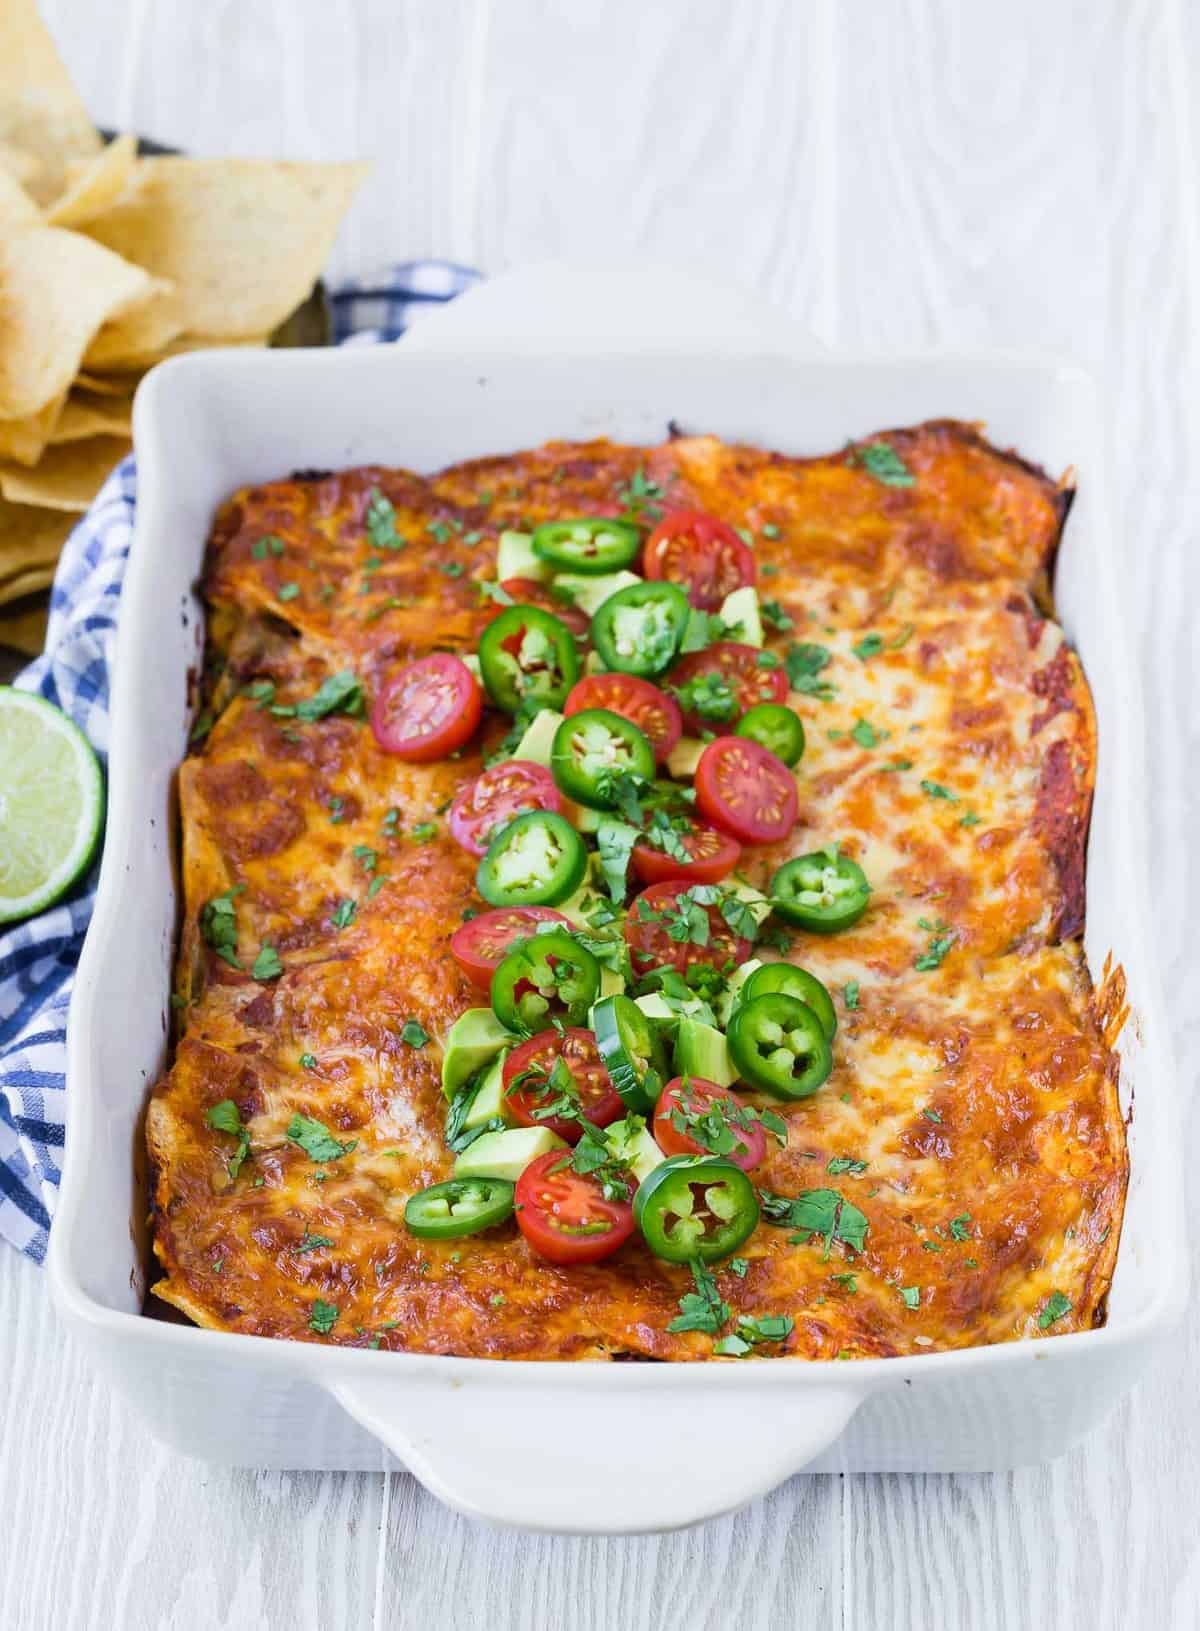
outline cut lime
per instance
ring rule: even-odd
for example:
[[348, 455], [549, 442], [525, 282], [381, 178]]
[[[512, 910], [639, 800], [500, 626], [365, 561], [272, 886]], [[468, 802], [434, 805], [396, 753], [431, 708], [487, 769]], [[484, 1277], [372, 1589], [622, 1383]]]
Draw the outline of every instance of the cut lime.
[[61, 711], [35, 694], [0, 686], [0, 923], [28, 917], [59, 901], [91, 861], [101, 829], [103, 812], [103, 787], [100, 766], [86, 738]]

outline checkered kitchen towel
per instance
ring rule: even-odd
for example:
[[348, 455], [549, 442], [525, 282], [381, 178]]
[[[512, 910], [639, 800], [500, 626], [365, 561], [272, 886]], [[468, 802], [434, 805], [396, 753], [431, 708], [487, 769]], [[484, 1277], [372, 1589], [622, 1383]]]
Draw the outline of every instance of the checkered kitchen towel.
[[[66, 1022], [74, 973], [94, 904], [97, 867], [93, 869], [71, 898], [34, 919], [0, 933], [0, 1235], [39, 1262], [43, 1260], [58, 1183], [67, 1107], [64, 1076]], [[45, 654], [24, 670], [15, 683], [56, 703], [81, 727], [103, 761], [107, 761], [109, 685], [120, 593], [133, 527], [136, 498], [135, 464], [130, 457], [112, 474], [66, 544], [55, 579]], [[478, 280], [475, 272], [445, 261], [397, 264], [378, 276], [341, 287], [331, 295], [336, 339], [360, 342], [397, 339], [426, 307], [446, 303]]]

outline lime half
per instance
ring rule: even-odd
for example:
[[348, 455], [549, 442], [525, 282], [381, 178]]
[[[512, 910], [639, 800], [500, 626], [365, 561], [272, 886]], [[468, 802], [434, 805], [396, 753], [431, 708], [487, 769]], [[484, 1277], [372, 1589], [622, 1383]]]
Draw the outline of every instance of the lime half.
[[58, 901], [79, 877], [92, 858], [103, 822], [103, 784], [99, 762], [85, 737], [61, 711], [38, 696], [16, 689], [0, 686], [0, 923], [30, 916]]

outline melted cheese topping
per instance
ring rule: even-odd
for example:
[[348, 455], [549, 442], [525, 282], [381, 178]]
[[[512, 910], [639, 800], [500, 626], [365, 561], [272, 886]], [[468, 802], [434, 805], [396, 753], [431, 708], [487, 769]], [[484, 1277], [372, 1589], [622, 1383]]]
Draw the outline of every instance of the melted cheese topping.
[[[676, 505], [706, 508], [754, 534], [762, 600], [777, 602], [767, 643], [783, 657], [797, 641], [821, 645], [828, 661], [790, 700], [805, 721], [800, 823], [790, 842], [746, 854], [745, 878], [762, 886], [784, 858], [836, 841], [863, 865], [873, 886], [871, 909], [855, 928], [830, 938], [797, 934], [790, 955], [827, 983], [839, 1012], [833, 1075], [812, 1099], [780, 1106], [789, 1134], [754, 1176], [770, 1192], [834, 1189], [869, 1222], [862, 1252], [763, 1223], [744, 1249], [745, 1277], [717, 1268], [719, 1288], [736, 1315], [791, 1314], [790, 1354], [817, 1357], [918, 1353], [1088, 1327], [1101, 1320], [1119, 1232], [1127, 1169], [1114, 1066], [1078, 943], [1096, 734], [1086, 684], [1058, 626], [1039, 611], [1067, 500], [1043, 476], [954, 423], [889, 434], [914, 483], [887, 487], [847, 453], [806, 461], [695, 437], [647, 449], [564, 444], [458, 467], [431, 479], [379, 468], [281, 481], [235, 494], [216, 519], [208, 560], [213, 730], [180, 769], [185, 904], [176, 989], [186, 1006], [171, 1070], [154, 1091], [147, 1120], [161, 1296], [205, 1326], [300, 1339], [499, 1357], [710, 1357], [709, 1336], [667, 1331], [691, 1278], [633, 1243], [593, 1268], [559, 1269], [532, 1256], [514, 1227], [448, 1243], [415, 1240], [400, 1222], [408, 1195], [449, 1175], [438, 1041], [477, 996], [452, 961], [447, 940], [473, 895], [474, 862], [447, 836], [443, 812], [504, 729], [495, 721], [460, 760], [410, 767], [379, 751], [368, 726], [339, 714], [306, 723], [286, 712], [333, 674], [352, 668], [371, 694], [384, 676], [431, 649], [472, 650], [489, 613], [475, 580], [493, 578], [499, 531], [618, 506], [637, 469]], [[204, 904], [233, 887], [240, 971], [219, 958], [198, 929]], [[348, 1149], [317, 1163], [285, 1135], [294, 1113], [319, 1118]], [[228, 1097], [238, 1105], [252, 1149], [236, 1180], [227, 1171], [237, 1140], [208, 1126], [205, 1111]], [[247, 973], [264, 943], [279, 952], [283, 976], [260, 983]], [[327, 1333], [312, 1328], [316, 1300], [337, 1311]], [[418, 1049], [400, 1035], [411, 1018], [433, 1039]]]

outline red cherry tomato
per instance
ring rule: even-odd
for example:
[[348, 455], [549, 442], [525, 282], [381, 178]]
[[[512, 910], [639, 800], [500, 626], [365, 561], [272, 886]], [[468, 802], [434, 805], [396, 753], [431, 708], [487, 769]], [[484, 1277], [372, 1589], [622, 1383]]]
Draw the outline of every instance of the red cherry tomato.
[[570, 1167], [568, 1152], [551, 1150], [531, 1163], [519, 1177], [514, 1191], [518, 1228], [533, 1251], [550, 1262], [566, 1265], [593, 1263], [608, 1257], [629, 1239], [634, 1230], [632, 1202], [606, 1199], [600, 1182], [593, 1176], [577, 1173]]
[[466, 976], [475, 984], [485, 990], [489, 990], [494, 972], [515, 941], [535, 933], [539, 924], [560, 923], [570, 927], [570, 920], [553, 909], [536, 906], [515, 906], [483, 912], [456, 929], [450, 939], [450, 950]]
[[787, 837], [798, 819], [799, 803], [795, 777], [776, 755], [751, 738], [720, 737], [705, 748], [695, 771], [697, 807], [707, 820], [743, 843], [756, 844], [773, 842]]
[[691, 606], [708, 611], [717, 611], [728, 593], [756, 581], [755, 559], [750, 549], [732, 527], [705, 512], [680, 510], [668, 512], [647, 541], [642, 562], [645, 578], [674, 581], [686, 589]]
[[[511, 597], [514, 603], [537, 606], [555, 615], [579, 640], [587, 635], [590, 625], [590, 617], [583, 610], [552, 594], [547, 586], [533, 579], [520, 577], [503, 580], [501, 586]], [[497, 607], [495, 616], [504, 608]]]
[[491, 766], [458, 792], [449, 810], [450, 833], [466, 850], [477, 856], [485, 855], [493, 831], [524, 811], [540, 809], [560, 813], [562, 806], [561, 795], [549, 771], [540, 765], [528, 760], [507, 760]]
[[669, 879], [677, 879], [692, 883], [714, 883], [726, 877], [739, 862], [742, 847], [726, 834], [710, 826], [693, 825], [690, 831], [677, 832], [675, 836], [688, 855], [686, 860], [671, 856], [664, 850], [644, 841], [634, 844], [631, 858], [634, 871], [644, 884], [653, 884]]
[[705, 1078], [691, 1076], [676, 1078], [667, 1084], [660, 1097], [653, 1117], [652, 1133], [661, 1150], [667, 1155], [688, 1154], [720, 1154], [747, 1172], [762, 1162], [766, 1153], [766, 1133], [750, 1109], [729, 1090]]
[[543, 1032], [514, 1049], [503, 1063], [505, 1102], [520, 1122], [531, 1127], [546, 1126], [573, 1145], [582, 1137], [581, 1122], [565, 1116], [539, 1114], [558, 1096], [558, 1087], [546, 1085], [555, 1062], [561, 1058], [571, 1073], [583, 1116], [596, 1126], [605, 1126], [625, 1115], [625, 1106], [607, 1073], [591, 1030], [568, 1027], [561, 1032]]
[[467, 741], [477, 728], [482, 713], [482, 692], [472, 673], [458, 657], [440, 652], [418, 660], [382, 683], [371, 712], [371, 725], [378, 744], [385, 751], [416, 764], [444, 758]]
[[624, 932], [635, 971], [641, 976], [664, 966], [674, 967], [683, 975], [693, 963], [703, 963], [722, 969], [727, 963], [740, 964], [749, 955], [750, 941], [733, 933], [726, 924], [717, 904], [699, 906], [707, 915], [709, 928], [706, 943], [700, 946], [692, 939], [675, 939], [672, 933], [694, 902], [679, 903], [679, 897], [695, 886], [680, 880], [655, 884], [635, 898], [627, 915]]
[[666, 679], [672, 691], [680, 699], [685, 730], [694, 735], [710, 732], [731, 733], [742, 714], [759, 703], [780, 703], [786, 698], [788, 686], [784, 669], [760, 666], [760, 649], [735, 642], [717, 642], [702, 650], [687, 654], [674, 665]]
[[614, 712], [638, 726], [648, 738], [660, 763], [666, 759], [682, 734], [682, 719], [678, 704], [651, 682], [622, 672], [587, 676], [576, 683], [567, 697], [563, 712], [568, 716], [587, 709], [600, 708]]

